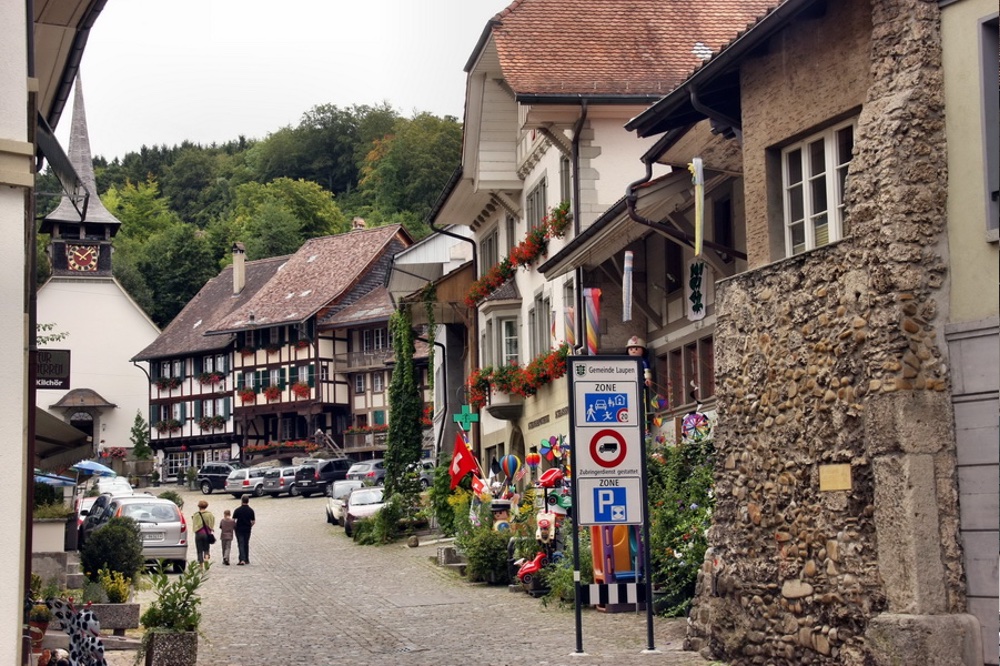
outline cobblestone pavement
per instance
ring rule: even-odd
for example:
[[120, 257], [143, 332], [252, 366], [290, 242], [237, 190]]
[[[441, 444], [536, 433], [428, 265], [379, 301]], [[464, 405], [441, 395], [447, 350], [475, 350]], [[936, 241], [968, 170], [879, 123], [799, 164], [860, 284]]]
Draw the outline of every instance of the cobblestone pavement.
[[[250, 549], [251, 566], [237, 566], [234, 542], [232, 566], [222, 566], [220, 545], [213, 546], [213, 565], [202, 589], [203, 617], [198, 662], [200, 666], [274, 666], [290, 664], [316, 664], [402, 666], [442, 666], [472, 664], [483, 666], [628, 664], [689, 666], [709, 664], [695, 653], [681, 651], [686, 620], [654, 619], [654, 642], [658, 653], [646, 653], [647, 629], [645, 613], [606, 614], [587, 608], [583, 613], [583, 655], [576, 654], [575, 620], [572, 608], [544, 607], [540, 600], [506, 588], [471, 584], [452, 571], [436, 566], [437, 545], [429, 544], [412, 549], [400, 544], [378, 547], [355, 545], [340, 529], [325, 522], [325, 497], [251, 499], [257, 518]], [[224, 509], [235, 509], [239, 503], [229, 495], [211, 494], [209, 510], [220, 518]], [[110, 666], [129, 664], [135, 653], [112, 654]], [[202, 495], [185, 491], [185, 515]]]

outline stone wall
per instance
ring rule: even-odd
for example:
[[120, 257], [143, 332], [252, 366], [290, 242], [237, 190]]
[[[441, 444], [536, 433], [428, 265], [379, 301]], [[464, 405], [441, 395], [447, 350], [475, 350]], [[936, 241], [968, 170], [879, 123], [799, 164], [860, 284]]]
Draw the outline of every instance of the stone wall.
[[737, 276], [718, 285], [716, 355], [718, 410], [716, 511], [689, 632], [689, 647], [734, 664], [805, 664], [960, 663], [964, 655], [913, 653], [923, 645], [964, 644], [969, 635], [959, 539], [954, 430], [942, 328], [946, 306], [944, 142], [937, 5], [919, 0], [873, 2], [871, 84], [861, 115], [847, 188], [847, 235], [843, 242]]

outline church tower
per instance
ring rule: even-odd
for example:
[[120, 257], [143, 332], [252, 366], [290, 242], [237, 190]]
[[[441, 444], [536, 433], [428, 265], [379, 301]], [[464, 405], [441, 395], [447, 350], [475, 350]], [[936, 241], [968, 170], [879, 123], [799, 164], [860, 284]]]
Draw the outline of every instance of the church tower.
[[53, 276], [112, 277], [112, 240], [121, 224], [104, 206], [98, 197], [82, 91], [82, 85], [78, 74], [75, 86], [75, 93], [69, 145], [69, 160], [90, 195], [82, 213], [65, 193], [58, 207], [44, 218], [38, 232], [51, 234], [49, 253]]

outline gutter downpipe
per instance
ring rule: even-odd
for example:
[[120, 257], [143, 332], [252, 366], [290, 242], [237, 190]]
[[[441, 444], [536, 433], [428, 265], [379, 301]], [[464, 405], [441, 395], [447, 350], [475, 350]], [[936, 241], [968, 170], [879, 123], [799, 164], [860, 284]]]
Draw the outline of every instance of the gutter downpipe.
[[[581, 113], [573, 128], [573, 136], [571, 145], [573, 173], [572, 183], [574, 239], [580, 234], [580, 134], [587, 117], [588, 107], [588, 100], [583, 98], [580, 102]], [[573, 528], [572, 533], [573, 554], [575, 635], [576, 642], [574, 655], [584, 655], [582, 623], [580, 556], [580, 543], [579, 528]], [[575, 269], [576, 288], [574, 293], [576, 311], [575, 324], [578, 336], [584, 340], [586, 336], [583, 326], [583, 271], [581, 266]], [[572, 480], [573, 497], [577, 497], [577, 477], [574, 473]], [[575, 447], [571, 453], [575, 456]], [[573, 457], [573, 466], [577, 466]], [[586, 351], [586, 344], [581, 347]]]
[[[30, 594], [32, 572], [34, 481], [34, 470], [36, 425], [35, 412], [37, 403], [35, 381], [37, 370], [37, 296], [35, 255], [36, 239], [35, 200], [34, 187], [24, 190], [26, 236], [28, 240], [24, 270], [25, 290], [22, 294], [25, 310], [26, 335], [28, 346], [26, 358], [25, 417], [25, 451], [26, 463], [23, 472], [23, 482], [25, 486], [23, 513], [25, 531], [22, 554], [23, 578], [20, 598], [23, 604]], [[34, 0], [26, 0], [24, 7], [25, 15], [27, 54], [26, 59], [26, 72], [29, 79], [35, 78], [34, 35]], [[21, 635], [19, 658], [21, 664], [30, 664], [31, 652], [30, 634], [26, 623]], [[27, 113], [28, 119], [28, 140], [35, 142], [34, 131], [35, 117]], [[29, 108], [34, 110], [33, 95], [29, 92]], [[28, 620], [25, 613], [21, 620]]]
[[[571, 157], [573, 165], [573, 186], [572, 197], [574, 238], [578, 237], [581, 231], [580, 212], [580, 180], [579, 175], [580, 171], [580, 134], [588, 112], [588, 100], [584, 99], [580, 101], [581, 109], [581, 114], [573, 128], [573, 137], [571, 145]], [[575, 326], [578, 336], [585, 338], [584, 326], [583, 289], [583, 268], [577, 267], [574, 278], [576, 283], [575, 296]], [[581, 345], [578, 341], [577, 348], [586, 350], [586, 345]]]
[[[435, 340], [434, 346], [439, 349], [444, 367], [443, 377], [444, 413], [445, 416], [450, 412], [450, 396], [448, 386], [448, 368], [446, 356], [447, 348], [441, 343]], [[439, 459], [441, 451], [441, 447], [447, 424], [447, 420], [445, 417], [438, 433], [437, 441], [435, 446], [434, 459], [436, 466], [442, 464]], [[426, 343], [430, 341], [425, 338], [417, 337], [416, 339]], [[430, 368], [433, 377], [434, 368]]]
[[739, 121], [735, 120], [720, 112], [714, 110], [706, 106], [700, 101], [696, 88], [692, 86], [688, 88], [690, 102], [695, 110], [703, 114], [711, 121], [725, 125], [732, 129], [736, 137], [739, 144], [742, 145], [742, 129]]

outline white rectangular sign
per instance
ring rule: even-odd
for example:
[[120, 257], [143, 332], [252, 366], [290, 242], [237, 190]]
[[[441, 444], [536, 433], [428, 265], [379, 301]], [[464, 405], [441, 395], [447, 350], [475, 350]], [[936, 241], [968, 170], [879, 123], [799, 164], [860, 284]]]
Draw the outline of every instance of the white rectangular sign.
[[581, 500], [578, 505], [578, 519], [580, 525], [637, 525], [643, 523], [643, 515], [641, 479], [637, 477], [625, 478], [581, 478], [577, 480], [579, 493]]

